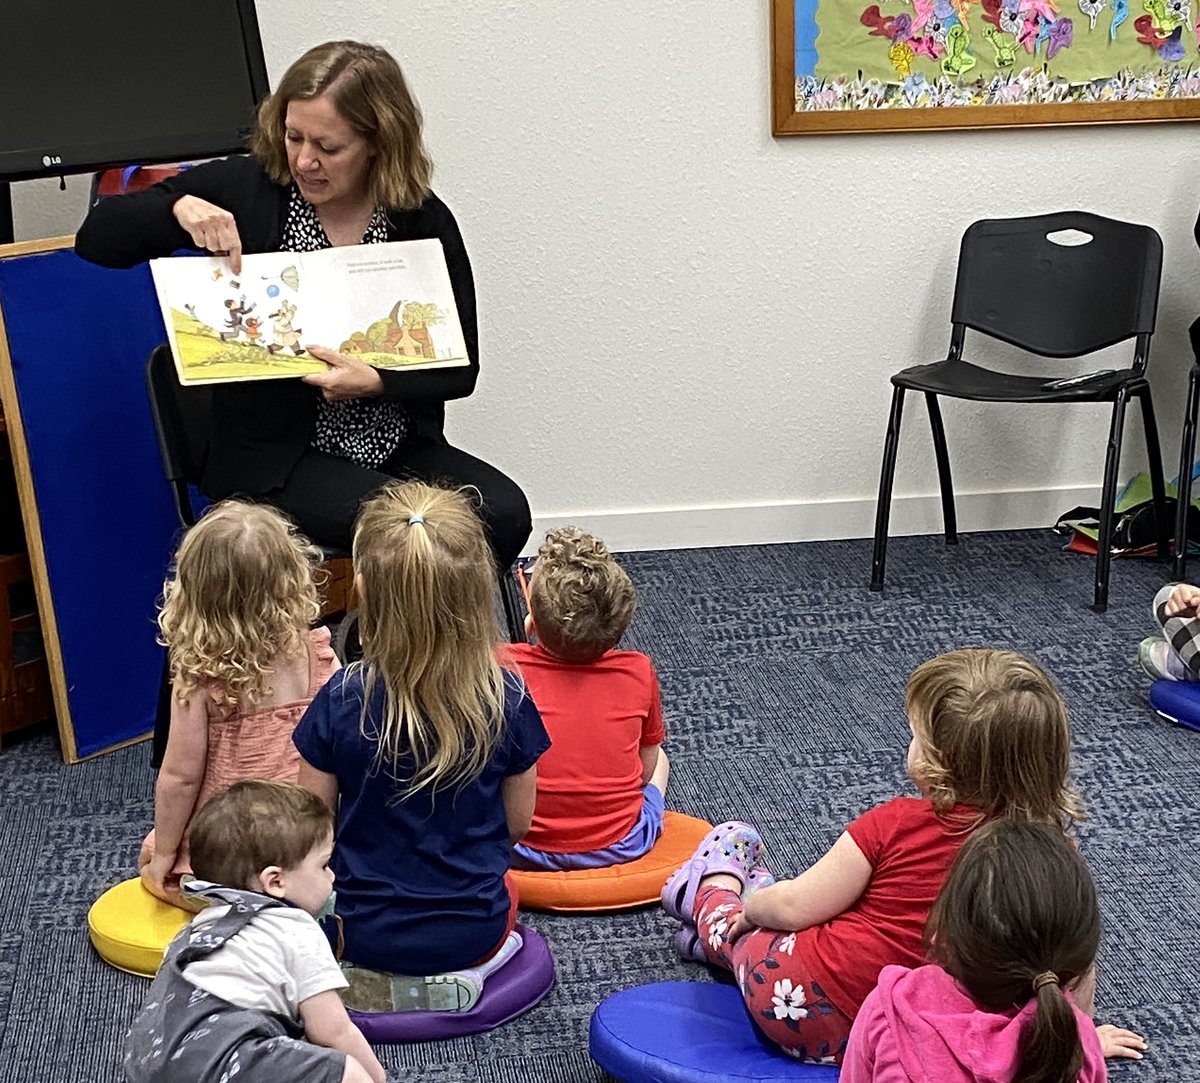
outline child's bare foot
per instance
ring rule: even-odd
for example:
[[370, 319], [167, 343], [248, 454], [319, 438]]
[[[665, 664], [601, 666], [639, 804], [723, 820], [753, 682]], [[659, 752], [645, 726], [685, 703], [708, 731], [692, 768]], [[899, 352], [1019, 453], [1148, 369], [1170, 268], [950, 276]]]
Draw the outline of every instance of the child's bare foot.
[[716, 873], [704, 877], [700, 880], [699, 889], [713, 887], [724, 888], [740, 895], [743, 889], [743, 884], [736, 876], [726, 873]]

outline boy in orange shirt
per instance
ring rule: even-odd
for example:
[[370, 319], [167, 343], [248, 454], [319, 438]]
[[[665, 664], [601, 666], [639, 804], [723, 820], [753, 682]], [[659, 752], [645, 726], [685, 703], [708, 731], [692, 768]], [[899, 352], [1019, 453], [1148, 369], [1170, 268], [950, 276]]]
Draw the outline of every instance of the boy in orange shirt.
[[661, 746], [664, 736], [659, 686], [651, 660], [640, 652], [616, 649], [637, 608], [635, 587], [601, 540], [574, 527], [551, 531], [540, 548], [530, 584], [530, 612], [525, 628], [538, 642], [513, 646], [512, 653], [551, 738], [551, 747], [538, 762], [536, 803], [531, 830], [513, 851], [513, 868], [540, 871], [606, 867], [634, 860], [649, 851], [661, 835], [669, 765]]

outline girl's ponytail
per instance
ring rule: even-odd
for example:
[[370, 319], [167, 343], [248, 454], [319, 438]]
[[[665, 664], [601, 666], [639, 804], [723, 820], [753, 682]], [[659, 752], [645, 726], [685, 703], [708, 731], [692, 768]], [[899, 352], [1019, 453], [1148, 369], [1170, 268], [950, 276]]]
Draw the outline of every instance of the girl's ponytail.
[[990, 1011], [1009, 1012], [1034, 1000], [1036, 1008], [1019, 1041], [1019, 1064], [1013, 1083], [1076, 1083], [1085, 1057], [1075, 1011], [1065, 991], [1091, 970], [1100, 939], [1099, 907], [1094, 883], [1085, 862], [1059, 828], [1048, 824], [999, 818], [977, 829], [962, 847], [932, 909], [926, 932], [929, 957], [957, 980], [977, 1004]]
[[497, 659], [499, 632], [494, 605], [495, 567], [483, 525], [465, 491], [444, 489], [414, 481], [385, 487], [363, 504], [356, 522], [352, 556], [360, 588], [360, 631], [364, 656], [358, 665], [363, 678], [362, 732], [377, 745], [377, 765], [393, 777], [403, 798], [427, 788], [431, 792], [463, 785], [480, 776], [503, 737], [506, 677]]
[[1074, 1011], [1061, 988], [1056, 974], [1047, 970], [1033, 979], [1036, 1010], [1032, 1024], [1023, 1035], [1020, 1045], [1020, 1063], [1013, 1083], [1075, 1083], [1083, 1065], [1083, 1048]]

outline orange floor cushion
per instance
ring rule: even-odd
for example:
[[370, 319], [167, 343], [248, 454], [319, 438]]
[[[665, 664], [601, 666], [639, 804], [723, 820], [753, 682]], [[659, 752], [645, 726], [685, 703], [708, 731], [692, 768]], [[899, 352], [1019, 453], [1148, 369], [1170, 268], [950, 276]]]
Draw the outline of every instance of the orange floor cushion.
[[531, 909], [567, 912], [585, 912], [619, 910], [657, 903], [663, 886], [672, 873], [689, 858], [712, 827], [707, 821], [667, 810], [664, 816], [663, 833], [649, 853], [631, 862], [606, 868], [555, 872], [512, 871], [511, 875], [518, 885], [520, 906]]
[[163, 902], [148, 892], [137, 877], [122, 882], [102, 894], [89, 910], [88, 917], [89, 934], [95, 948], [103, 959], [119, 969], [142, 976], [153, 977], [171, 940], [194, 915]]

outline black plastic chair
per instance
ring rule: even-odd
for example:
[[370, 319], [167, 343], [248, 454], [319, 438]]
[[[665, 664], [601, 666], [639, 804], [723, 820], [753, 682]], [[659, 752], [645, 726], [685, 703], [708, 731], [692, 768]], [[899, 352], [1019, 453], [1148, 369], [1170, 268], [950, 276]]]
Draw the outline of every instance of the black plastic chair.
[[[161, 344], [151, 353], [146, 365], [146, 380], [151, 409], [165, 475], [171, 486], [174, 501], [181, 525], [186, 529], [195, 523], [196, 515], [191, 501], [190, 486], [198, 483], [204, 468], [211, 425], [212, 395], [209, 386], [185, 386], [180, 383], [169, 345]], [[500, 594], [509, 635], [513, 642], [525, 642], [524, 622], [514, 574], [499, 575]], [[326, 560], [349, 559], [349, 552], [328, 547], [321, 547]]]
[[1174, 542], [1173, 579], [1182, 581], [1186, 574], [1189, 510], [1191, 502], [1193, 465], [1194, 461], [1197, 415], [1200, 410], [1200, 318], [1192, 324], [1189, 330], [1195, 360], [1190, 371], [1187, 397], [1184, 414], [1182, 431]]
[[[1034, 403], [1112, 402], [1113, 409], [1106, 456], [1093, 605], [1099, 613], [1107, 608], [1114, 505], [1126, 406], [1131, 397], [1140, 401], [1148, 448], [1160, 557], [1168, 557], [1169, 540], [1161, 455], [1149, 384], [1145, 377], [1156, 316], [1162, 260], [1162, 240], [1153, 228], [1072, 211], [1018, 218], [973, 222], [962, 237], [951, 319], [953, 329], [946, 359], [905, 369], [890, 377], [894, 388], [883, 456], [874, 539], [871, 590], [883, 589], [890, 508], [904, 396], [908, 390], [924, 393], [929, 415], [940, 482], [946, 544], [957, 544], [954, 494], [938, 396], [993, 402]], [[1129, 367], [1068, 378], [1012, 375], [966, 362], [963, 353], [968, 328], [1045, 358], [1076, 358], [1134, 338], [1133, 360]], [[1079, 231], [1072, 236], [1054, 236], [1064, 231]]]
[[212, 403], [211, 389], [205, 385], [187, 387], [180, 384], [169, 345], [155, 347], [148, 359], [146, 369], [146, 385], [165, 476], [170, 485], [179, 521], [185, 529], [195, 524], [196, 518], [189, 486], [198, 483], [205, 465], [211, 421]]

